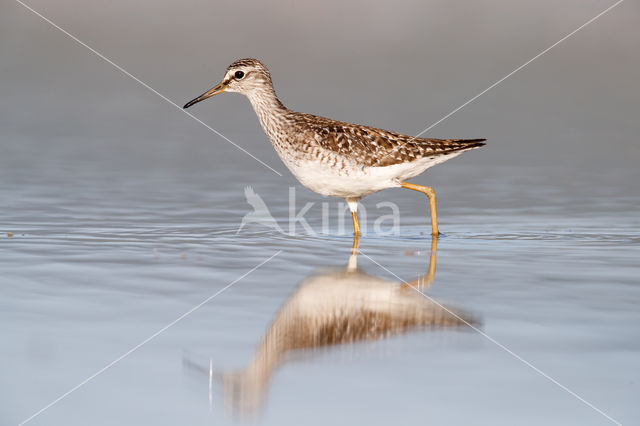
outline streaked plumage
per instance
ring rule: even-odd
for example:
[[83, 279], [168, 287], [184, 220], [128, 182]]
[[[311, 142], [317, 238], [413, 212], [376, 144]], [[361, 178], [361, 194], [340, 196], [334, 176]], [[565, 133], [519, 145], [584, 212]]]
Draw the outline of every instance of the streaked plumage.
[[[185, 105], [186, 108], [200, 101], [223, 91], [238, 92], [248, 97], [265, 132], [284, 163], [303, 185], [320, 194], [346, 198], [355, 216], [357, 201], [362, 197], [386, 188], [401, 187], [404, 181], [420, 174], [429, 168], [454, 157], [465, 151], [484, 145], [484, 139], [433, 139], [417, 138], [381, 129], [338, 121], [327, 118], [289, 110], [278, 99], [273, 88], [271, 76], [267, 68], [258, 60], [249, 58], [236, 61], [229, 66], [221, 84]], [[357, 219], [354, 215], [354, 226]]]

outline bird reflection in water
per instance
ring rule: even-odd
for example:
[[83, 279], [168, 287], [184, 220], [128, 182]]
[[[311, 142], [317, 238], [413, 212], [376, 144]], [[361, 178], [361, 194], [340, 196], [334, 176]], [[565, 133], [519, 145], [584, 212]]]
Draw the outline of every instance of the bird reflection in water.
[[252, 417], [258, 414], [263, 405], [271, 376], [276, 369], [301, 351], [314, 351], [334, 345], [376, 340], [418, 329], [442, 327], [461, 327], [475, 322], [472, 316], [460, 310], [445, 306], [423, 294], [423, 290], [431, 284], [435, 277], [437, 246], [437, 238], [433, 238], [427, 274], [408, 282], [392, 281], [363, 272], [357, 266], [358, 241], [354, 240], [353, 250], [346, 267], [328, 272], [311, 275], [302, 281], [293, 295], [284, 303], [259, 344], [249, 364], [241, 371], [216, 373], [208, 366], [200, 365], [186, 358], [185, 365], [191, 368], [208, 372], [210, 383], [210, 400], [213, 379], [221, 382], [226, 406], [234, 416]]

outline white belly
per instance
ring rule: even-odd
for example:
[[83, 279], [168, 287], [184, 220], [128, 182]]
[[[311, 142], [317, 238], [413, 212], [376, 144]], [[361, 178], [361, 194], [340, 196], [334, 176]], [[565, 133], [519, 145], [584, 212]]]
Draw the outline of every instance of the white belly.
[[403, 181], [419, 175], [429, 168], [459, 155], [462, 152], [455, 152], [450, 155], [433, 158], [427, 158], [419, 159], [409, 163], [405, 163], [382, 167], [370, 167], [360, 168], [356, 167], [336, 168], [322, 163], [311, 161], [296, 161], [289, 164], [285, 163], [290, 170], [303, 185], [313, 191], [322, 195], [347, 198], [359, 198], [386, 188], [399, 187]]

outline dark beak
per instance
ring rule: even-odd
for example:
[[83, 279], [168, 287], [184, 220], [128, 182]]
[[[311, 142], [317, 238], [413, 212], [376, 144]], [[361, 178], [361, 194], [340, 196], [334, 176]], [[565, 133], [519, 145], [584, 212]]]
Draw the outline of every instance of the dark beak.
[[223, 82], [214, 87], [213, 88], [194, 99], [185, 104], [183, 108], [185, 109], [197, 103], [217, 94], [224, 92], [227, 85]]

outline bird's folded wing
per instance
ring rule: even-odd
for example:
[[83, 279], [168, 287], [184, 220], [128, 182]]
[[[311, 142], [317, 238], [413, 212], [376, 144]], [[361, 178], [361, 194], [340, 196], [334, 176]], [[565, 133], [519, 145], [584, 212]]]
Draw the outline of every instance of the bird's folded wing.
[[326, 122], [316, 122], [311, 128], [315, 141], [324, 149], [332, 151], [358, 161], [365, 166], [376, 166], [380, 167], [413, 161], [421, 158], [442, 156], [457, 151], [471, 149], [484, 145], [484, 139], [434, 139], [416, 138], [406, 135], [366, 126], [362, 126], [326, 119]]

